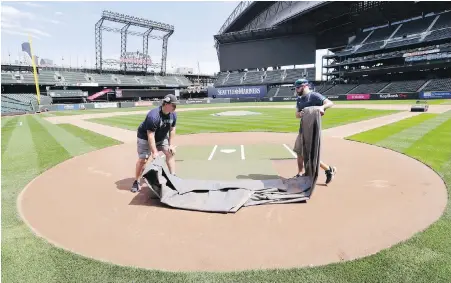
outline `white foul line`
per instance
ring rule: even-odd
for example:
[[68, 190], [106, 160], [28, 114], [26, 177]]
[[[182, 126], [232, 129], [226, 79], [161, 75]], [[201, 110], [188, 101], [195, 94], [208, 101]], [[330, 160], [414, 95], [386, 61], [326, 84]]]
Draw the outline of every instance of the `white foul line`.
[[290, 153], [293, 157], [297, 158], [297, 154], [285, 144], [282, 145], [290, 152]]
[[215, 152], [217, 148], [217, 145], [215, 145], [208, 159], [209, 160], [211, 160], [212, 159]]
[[244, 145], [241, 145], [241, 159], [244, 160], [245, 158], [244, 149]]

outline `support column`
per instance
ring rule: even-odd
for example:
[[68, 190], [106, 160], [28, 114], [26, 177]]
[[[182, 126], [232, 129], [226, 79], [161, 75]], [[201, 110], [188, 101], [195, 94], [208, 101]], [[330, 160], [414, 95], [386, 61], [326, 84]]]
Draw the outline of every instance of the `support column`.
[[120, 69], [124, 71], [128, 70], [127, 69], [127, 62], [124, 62], [121, 60], [126, 59], [127, 35], [127, 31], [130, 25], [130, 22], [123, 27], [121, 29], [121, 56]]
[[144, 60], [145, 60], [143, 64], [143, 71], [146, 72], [147, 72], [148, 64], [147, 58], [148, 56], [148, 46], [149, 36], [153, 29], [154, 28], [149, 28], [143, 35], [143, 50]]
[[167, 74], [166, 73], [166, 68], [167, 50], [168, 38], [172, 35], [173, 31], [171, 31], [166, 34], [166, 35], [163, 36], [162, 53], [161, 73], [163, 75]]
[[96, 65], [96, 69], [101, 70], [102, 70], [102, 32], [101, 28], [104, 20], [102, 17], [95, 25], [95, 45]]

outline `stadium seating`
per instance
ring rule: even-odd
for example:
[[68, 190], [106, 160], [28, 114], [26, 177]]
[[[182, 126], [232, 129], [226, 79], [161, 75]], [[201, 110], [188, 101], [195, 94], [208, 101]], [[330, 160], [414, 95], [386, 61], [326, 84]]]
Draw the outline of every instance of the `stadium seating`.
[[296, 92], [291, 88], [293, 87], [280, 87], [279, 91], [276, 96], [281, 97], [290, 97], [295, 96], [294, 92]]
[[350, 91], [354, 89], [357, 85], [355, 84], [338, 84], [323, 92], [324, 95], [333, 95], [346, 94]]
[[422, 86], [426, 83], [426, 80], [412, 80], [408, 81], [404, 81], [392, 82], [380, 91], [380, 93], [389, 93], [408, 92], [417, 92], [420, 88]]
[[438, 40], [447, 39], [451, 39], [451, 28], [447, 28], [443, 29], [431, 31], [425, 38], [424, 41], [426, 42]]
[[386, 86], [388, 85], [388, 82], [383, 82], [381, 83], [374, 83], [364, 84], [360, 84], [355, 88], [349, 91], [348, 94], [366, 94], [377, 93], [381, 90]]
[[438, 20], [437, 20], [432, 28], [433, 30], [437, 30], [451, 27], [451, 12], [447, 12], [449, 13], [444, 13], [439, 16]]
[[[14, 94], [2, 94], [1, 97], [2, 104], [1, 107], [1, 111], [2, 115], [12, 113], [33, 113], [38, 110], [37, 95], [32, 93]], [[40, 95], [41, 105], [50, 105], [52, 102], [52, 98], [45, 95]]]
[[330, 84], [321, 84], [323, 85], [316, 86], [314, 87], [315, 91], [320, 92], [318, 93], [323, 93], [327, 91], [328, 90], [334, 86]]
[[[102, 86], [133, 86], [140, 85], [153, 86], [168, 85], [189, 86], [193, 84], [187, 77], [175, 75], [161, 76], [153, 76], [137, 77], [130, 75], [102, 74], [92, 73], [85, 73], [77, 71], [71, 71], [67, 70], [59, 72], [59, 71], [40, 70], [38, 76], [39, 84], [44, 85], [54, 85], [60, 83], [62, 84], [75, 85], [83, 83], [97, 83]], [[2, 71], [1, 76], [1, 84], [34, 84], [34, 75], [30, 72], [10, 72]]]
[[248, 73], [247, 71], [243, 77], [243, 79], [242, 84], [253, 85], [258, 85], [262, 83], [263, 82], [263, 78], [264, 72], [262, 71], [249, 71]]
[[264, 80], [264, 83], [272, 84], [277, 83], [282, 83], [282, 75], [285, 73], [284, 70], [275, 70], [271, 71], [267, 71], [266, 73], [266, 76]]
[[423, 89], [423, 91], [451, 91], [451, 78], [448, 78], [444, 79], [436, 79], [430, 80], [427, 84]]
[[426, 17], [422, 19], [417, 19], [402, 23], [389, 27], [384, 27], [369, 31], [361, 32], [357, 34], [355, 39], [342, 50], [336, 53], [337, 55], [342, 56], [359, 53], [376, 51], [380, 49], [385, 49], [399, 47], [417, 43], [443, 39], [451, 38], [451, 11], [440, 15], [434, 15]]
[[403, 23], [401, 26], [393, 36], [393, 38], [401, 37], [409, 35], [421, 33], [425, 31], [431, 24], [436, 17], [437, 16], [431, 16], [423, 19], [418, 19]]
[[230, 73], [228, 77], [228, 78], [224, 84], [224, 86], [231, 86], [240, 85], [241, 83], [241, 78], [243, 75], [244, 74], [240, 72], [236, 72], [234, 73]]
[[[84, 73], [74, 72], [60, 72], [61, 77], [62, 77], [65, 82], [74, 83], [87, 83], [89, 82], [86, 77]], [[40, 73], [40, 77], [42, 77], [42, 73]]]

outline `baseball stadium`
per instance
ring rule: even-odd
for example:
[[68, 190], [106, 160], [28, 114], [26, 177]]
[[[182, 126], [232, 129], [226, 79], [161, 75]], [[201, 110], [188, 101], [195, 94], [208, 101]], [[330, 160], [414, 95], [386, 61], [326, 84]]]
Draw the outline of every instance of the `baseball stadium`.
[[[25, 36], [22, 47], [29, 60], [1, 64], [2, 282], [356, 282], [451, 282], [451, 1], [241, 1], [210, 37], [220, 67], [215, 74], [170, 71], [168, 47], [179, 26], [106, 9], [92, 22], [94, 67], [63, 67], [39, 60], [32, 50], [40, 43]], [[120, 33], [120, 58], [112, 59], [103, 53], [106, 33]], [[142, 50], [131, 51], [128, 35], [140, 37]], [[149, 40], [158, 42], [162, 54], [151, 52]]]

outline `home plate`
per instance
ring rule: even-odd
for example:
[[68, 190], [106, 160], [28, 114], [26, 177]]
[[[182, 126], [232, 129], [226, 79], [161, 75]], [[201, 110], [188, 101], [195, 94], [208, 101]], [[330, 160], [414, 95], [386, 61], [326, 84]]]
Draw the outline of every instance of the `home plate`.
[[236, 151], [235, 149], [223, 149], [221, 150], [220, 151], [220, 152], [225, 153], [232, 153]]

